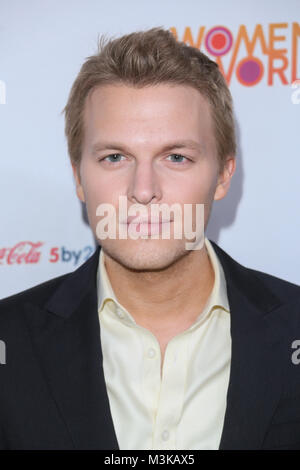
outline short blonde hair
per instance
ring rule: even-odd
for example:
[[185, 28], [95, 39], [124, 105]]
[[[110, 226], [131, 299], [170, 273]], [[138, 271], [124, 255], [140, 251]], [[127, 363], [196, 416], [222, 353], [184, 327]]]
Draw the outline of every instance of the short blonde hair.
[[66, 106], [63, 110], [65, 114], [65, 130], [70, 158], [75, 165], [80, 164], [84, 130], [83, 114], [87, 96], [97, 86], [108, 84], [122, 84], [140, 87], [165, 83], [184, 85], [189, 85], [197, 89], [210, 103], [220, 171], [224, 168], [226, 157], [236, 155], [236, 145], [232, 97], [226, 82], [216, 63], [197, 49], [186, 45], [182, 42], [178, 42], [171, 32], [159, 27], [143, 31], [134, 32], [115, 39], [106, 40], [104, 36], [99, 37], [98, 52], [85, 60], [71, 89]]

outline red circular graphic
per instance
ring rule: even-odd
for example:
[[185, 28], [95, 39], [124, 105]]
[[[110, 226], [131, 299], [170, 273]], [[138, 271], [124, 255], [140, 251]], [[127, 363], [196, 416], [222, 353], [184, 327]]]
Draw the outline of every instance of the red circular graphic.
[[214, 35], [211, 40], [211, 44], [215, 50], [221, 50], [225, 47], [226, 43], [226, 38], [223, 34], [219, 33], [218, 33]]
[[205, 46], [209, 54], [216, 56], [220, 56], [225, 55], [229, 51], [232, 46], [233, 40], [232, 34], [229, 29], [222, 26], [216, 26], [208, 31], [205, 40]]

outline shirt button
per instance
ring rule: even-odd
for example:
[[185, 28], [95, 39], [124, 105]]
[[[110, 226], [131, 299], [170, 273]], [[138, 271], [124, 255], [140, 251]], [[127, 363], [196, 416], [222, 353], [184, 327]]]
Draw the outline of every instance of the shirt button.
[[117, 308], [117, 314], [120, 318], [124, 318], [124, 315], [121, 309], [119, 308]]
[[155, 350], [153, 348], [149, 348], [148, 352], [148, 356], [149, 358], [153, 358], [156, 354]]
[[169, 439], [169, 432], [166, 430], [164, 430], [162, 434], [162, 438], [165, 442], [166, 441]]

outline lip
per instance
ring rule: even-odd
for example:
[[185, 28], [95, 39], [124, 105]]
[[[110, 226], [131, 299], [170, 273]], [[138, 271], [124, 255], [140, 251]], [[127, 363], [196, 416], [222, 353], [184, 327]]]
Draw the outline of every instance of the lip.
[[172, 220], [163, 220], [147, 218], [133, 217], [128, 217], [127, 221], [123, 222], [125, 224], [130, 225], [128, 224], [139, 225], [137, 224], [146, 225], [159, 225], [172, 222]]
[[159, 222], [153, 223], [155, 222], [149, 223], [148, 221], [144, 222], [138, 222], [134, 219], [131, 223], [126, 224], [127, 228], [128, 231], [133, 230], [141, 236], [146, 235], [147, 237], [150, 235], [158, 235], [164, 232], [165, 227], [169, 227], [172, 222], [173, 221]]

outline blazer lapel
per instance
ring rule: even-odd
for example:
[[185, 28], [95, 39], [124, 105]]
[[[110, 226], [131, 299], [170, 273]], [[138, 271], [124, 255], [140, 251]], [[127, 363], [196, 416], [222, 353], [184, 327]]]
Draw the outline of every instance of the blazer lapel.
[[33, 343], [36, 349], [43, 373], [59, 412], [70, 434], [71, 447], [81, 449], [118, 449], [118, 445], [109, 405], [102, 364], [102, 354], [100, 340], [100, 329], [97, 306], [96, 274], [99, 256], [99, 246], [93, 256], [76, 271], [66, 276], [64, 280], [55, 291], [47, 303], [43, 307], [27, 303], [26, 308], [26, 316]]
[[219, 449], [261, 449], [266, 430], [280, 397], [282, 380], [282, 371], [283, 357], [287, 352], [283, 350], [284, 344], [284, 315], [287, 307], [268, 288], [255, 274], [235, 261], [216, 244], [212, 243], [223, 267], [226, 280], [228, 297], [230, 308], [232, 349], [231, 366], [227, 398], [227, 406]]

